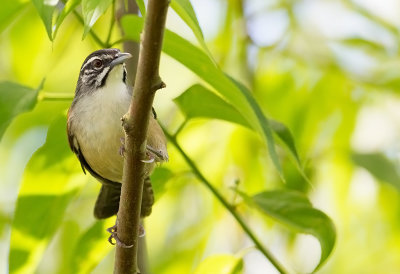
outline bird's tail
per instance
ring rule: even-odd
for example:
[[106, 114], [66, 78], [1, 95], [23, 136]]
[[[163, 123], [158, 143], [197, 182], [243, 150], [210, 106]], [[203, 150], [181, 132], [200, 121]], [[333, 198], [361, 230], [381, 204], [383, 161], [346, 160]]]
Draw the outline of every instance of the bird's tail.
[[102, 186], [95, 205], [94, 212], [94, 216], [98, 219], [104, 219], [110, 217], [118, 213], [119, 208], [119, 204], [121, 191], [121, 187], [108, 185], [103, 184]]
[[[104, 219], [112, 216], [118, 213], [121, 191], [121, 186], [117, 186], [113, 185], [103, 184], [97, 199], [94, 210], [94, 216], [98, 219]], [[141, 211], [141, 218], [151, 215], [152, 207], [154, 203], [154, 196], [152, 187], [151, 182], [149, 177], [147, 177], [144, 182], [142, 202]]]

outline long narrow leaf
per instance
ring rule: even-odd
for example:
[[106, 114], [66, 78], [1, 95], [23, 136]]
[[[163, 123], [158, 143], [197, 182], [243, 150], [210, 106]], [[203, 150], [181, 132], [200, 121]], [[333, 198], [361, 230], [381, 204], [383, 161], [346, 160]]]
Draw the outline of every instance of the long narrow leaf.
[[34, 5], [36, 8], [44, 24], [47, 33], [50, 40], [53, 41], [52, 30], [52, 22], [53, 16], [58, 0], [32, 0]]
[[[268, 120], [262, 112], [259, 106], [252, 95], [240, 85], [224, 74], [215, 64], [206, 53], [178, 35], [172, 32], [167, 30], [164, 38], [163, 51], [184, 65], [213, 87], [224, 99], [235, 107], [252, 127], [260, 133], [268, 145], [270, 156], [275, 166], [282, 178], [283, 176], [281, 167], [275, 147], [275, 143]], [[129, 39], [139, 41], [141, 32], [143, 25], [143, 20], [136, 16], [127, 16], [123, 18], [121, 23]]]
[[83, 38], [85, 38], [89, 31], [101, 15], [102, 15], [106, 12], [107, 8], [111, 5], [113, 0], [82, 0], [82, 10], [84, 21], [84, 29]]
[[189, 27], [190, 27], [199, 43], [203, 49], [209, 56], [211, 59], [211, 55], [205, 42], [203, 34], [199, 23], [196, 14], [190, 1], [188, 0], [174, 0], [171, 2], [171, 6], [174, 10]]

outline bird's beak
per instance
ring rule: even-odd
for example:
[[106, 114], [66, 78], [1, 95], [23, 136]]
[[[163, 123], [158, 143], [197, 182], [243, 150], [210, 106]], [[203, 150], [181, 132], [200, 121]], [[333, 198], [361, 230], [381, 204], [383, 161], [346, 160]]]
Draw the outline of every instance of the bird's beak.
[[119, 53], [117, 58], [113, 60], [110, 64], [111, 69], [112, 68], [117, 65], [124, 63], [125, 61], [126, 60], [132, 57], [133, 56], [129, 53]]

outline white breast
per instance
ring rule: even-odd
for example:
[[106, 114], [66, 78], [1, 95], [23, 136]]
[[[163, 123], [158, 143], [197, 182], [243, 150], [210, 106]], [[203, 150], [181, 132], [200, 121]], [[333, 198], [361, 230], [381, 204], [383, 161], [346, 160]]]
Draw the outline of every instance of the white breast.
[[125, 85], [121, 80], [113, 79], [114, 75], [110, 73], [105, 86], [89, 95], [82, 96], [75, 105], [71, 115], [75, 116], [71, 125], [72, 130], [78, 142], [84, 157], [94, 171], [103, 177], [116, 182], [122, 182], [123, 159], [119, 153], [121, 145], [121, 139], [124, 135], [120, 119], [128, 110], [130, 103], [131, 97]]

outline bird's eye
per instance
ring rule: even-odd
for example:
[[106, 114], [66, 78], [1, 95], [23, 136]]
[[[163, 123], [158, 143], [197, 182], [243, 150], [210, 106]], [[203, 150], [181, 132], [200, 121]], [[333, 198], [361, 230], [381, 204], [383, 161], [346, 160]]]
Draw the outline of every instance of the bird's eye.
[[102, 67], [103, 66], [103, 62], [101, 60], [97, 59], [93, 61], [93, 67], [98, 69]]

